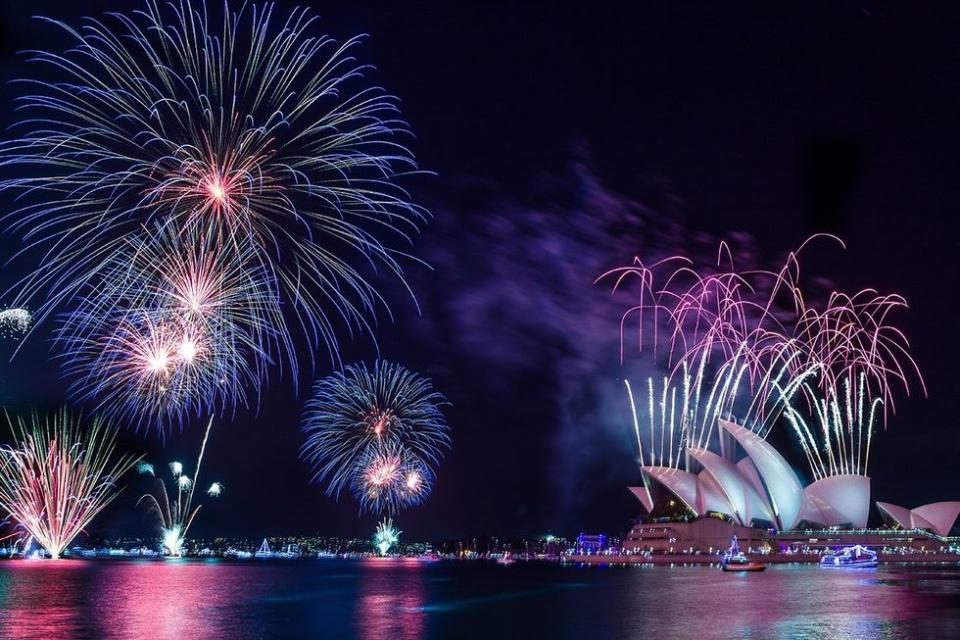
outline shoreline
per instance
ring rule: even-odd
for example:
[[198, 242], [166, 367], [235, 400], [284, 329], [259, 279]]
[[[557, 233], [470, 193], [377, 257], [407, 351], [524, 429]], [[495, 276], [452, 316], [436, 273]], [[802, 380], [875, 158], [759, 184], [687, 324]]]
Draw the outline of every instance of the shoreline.
[[[699, 554], [661, 554], [646, 556], [638, 555], [568, 555], [561, 558], [561, 564], [612, 565], [640, 565], [663, 566], [688, 565], [708, 565], [719, 564], [719, 557], [715, 555]], [[960, 554], [944, 553], [916, 554], [881, 554], [877, 555], [880, 564], [945, 564], [960, 565]], [[749, 560], [765, 564], [818, 564], [821, 556], [817, 554], [746, 554]]]
[[[498, 562], [496, 558], [424, 558], [413, 556], [321, 556], [241, 558], [228, 556], [187, 556], [175, 558], [167, 556], [135, 556], [105, 555], [91, 556], [71, 555], [52, 561], [48, 558], [0, 557], [0, 567], [8, 563], [47, 566], [61, 564], [69, 564], [73, 561], [96, 563], [153, 562], [159, 563], [176, 562], [196, 562], [242, 564], [281, 564], [316, 561], [344, 561], [433, 564], [473, 563], [496, 564], [502, 566], [540, 564], [606, 566], [702, 566], [719, 565], [719, 556], [703, 554], [658, 554], [650, 556], [635, 555], [565, 555], [558, 558], [518, 558], [507, 564]], [[943, 565], [960, 567], [960, 554], [942, 553], [908, 555], [896, 554], [878, 554], [878, 563], [885, 565]], [[749, 560], [767, 565], [783, 565], [790, 564], [819, 565], [820, 556], [816, 554], [747, 554]]]

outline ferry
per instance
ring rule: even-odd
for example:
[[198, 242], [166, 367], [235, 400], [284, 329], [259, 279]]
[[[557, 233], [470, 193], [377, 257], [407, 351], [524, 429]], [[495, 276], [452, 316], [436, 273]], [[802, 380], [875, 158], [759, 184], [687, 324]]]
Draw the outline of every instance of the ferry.
[[722, 571], [733, 572], [757, 572], [765, 570], [765, 565], [749, 560], [742, 552], [739, 548], [736, 534], [731, 538], [731, 546], [722, 556], [720, 564]]
[[868, 548], [861, 545], [853, 545], [834, 552], [828, 552], [820, 559], [820, 567], [837, 568], [847, 567], [850, 568], [875, 568], [878, 563], [876, 553]]

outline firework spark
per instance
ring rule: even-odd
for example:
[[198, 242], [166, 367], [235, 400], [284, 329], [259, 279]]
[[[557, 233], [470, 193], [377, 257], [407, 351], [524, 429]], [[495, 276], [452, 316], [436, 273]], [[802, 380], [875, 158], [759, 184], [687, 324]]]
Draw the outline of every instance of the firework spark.
[[[183, 553], [183, 546], [188, 532], [202, 504], [193, 504], [195, 486], [199, 478], [200, 469], [213, 421], [212, 417], [208, 422], [195, 468], [195, 476], [191, 478], [185, 474], [185, 469], [182, 463], [175, 461], [169, 464], [174, 486], [175, 499], [171, 499], [165, 482], [155, 475], [153, 465], [141, 465], [140, 472], [155, 477], [157, 490], [142, 496], [139, 502], [147, 502], [148, 506], [159, 517], [161, 529], [161, 541], [164, 550], [172, 557], [180, 557]], [[223, 485], [215, 481], [206, 492], [210, 497], [219, 497], [222, 493]]]
[[[39, 252], [39, 266], [16, 285], [17, 300], [41, 300], [35, 315], [41, 320], [80, 296], [82, 322], [117, 324], [117, 318], [103, 316], [98, 294], [112, 295], [117, 287], [103, 265], [123, 264], [160, 229], [174, 229], [217, 245], [222, 260], [259, 270], [258, 284], [271, 298], [270, 307], [250, 324], [269, 333], [249, 329], [245, 337], [257, 348], [243, 357], [262, 359], [252, 370], [259, 376], [277, 349], [298, 379], [297, 345], [305, 343], [312, 355], [322, 344], [335, 365], [338, 359], [337, 325], [368, 332], [371, 319], [387, 302], [366, 274], [376, 268], [402, 280], [403, 251], [428, 217], [399, 184], [404, 176], [418, 171], [413, 154], [403, 145], [409, 129], [400, 118], [397, 99], [363, 79], [371, 70], [353, 57], [361, 38], [339, 43], [317, 32], [316, 16], [300, 7], [279, 18], [273, 4], [244, 4], [234, 12], [226, 1], [219, 19], [203, 3], [145, 0], [142, 10], [86, 19], [80, 29], [49, 19], [76, 42], [65, 52], [30, 52], [52, 81], [25, 80], [31, 91], [18, 98], [18, 111], [27, 114], [18, 126], [18, 137], [0, 145], [0, 165], [21, 169], [22, 176], [0, 182], [0, 189], [16, 192], [23, 205], [5, 216], [13, 230], [22, 233], [27, 253]], [[203, 353], [202, 345], [183, 343], [165, 356], [187, 361]], [[202, 288], [189, 287], [183, 301], [191, 312], [203, 313]], [[235, 359], [226, 365], [226, 373], [248, 373]], [[294, 317], [276, 322], [281, 307]], [[191, 403], [176, 389], [177, 406]], [[232, 357], [235, 349], [212, 342]], [[160, 285], [144, 289], [150, 296]]]
[[82, 298], [76, 310], [67, 315], [56, 336], [64, 351], [65, 370], [72, 378], [71, 390], [77, 399], [95, 402], [98, 410], [135, 425], [160, 429], [203, 415], [218, 414], [248, 403], [251, 394], [256, 396], [268, 367], [282, 348], [276, 342], [283, 319], [276, 306], [276, 294], [264, 269], [252, 263], [253, 257], [249, 252], [243, 257], [218, 241], [188, 232], [159, 231], [143, 239], [130, 240], [119, 262], [105, 264], [100, 289]]
[[0, 336], [16, 336], [24, 334], [30, 327], [32, 321], [32, 317], [29, 311], [24, 308], [14, 308], [10, 309], [0, 310]]
[[450, 445], [449, 430], [440, 409], [445, 399], [432, 388], [430, 381], [394, 364], [379, 360], [371, 369], [363, 364], [353, 365], [318, 382], [306, 409], [303, 429], [307, 436], [300, 455], [313, 467], [315, 481], [327, 483], [327, 495], [337, 496], [348, 486], [364, 511], [392, 514], [404, 507], [419, 503], [429, 494], [434, 476], [433, 469]]
[[390, 549], [396, 545], [399, 541], [399, 537], [402, 532], [394, 527], [392, 518], [386, 518], [378, 524], [373, 540], [374, 546], [381, 556], [386, 556]]
[[791, 409], [790, 403], [801, 387], [817, 370], [812, 369], [800, 374], [794, 374], [791, 360], [797, 357], [795, 353], [781, 359], [779, 366], [766, 373], [754, 392], [747, 383], [749, 365], [738, 352], [713, 374], [708, 373], [706, 352], [702, 352], [694, 367], [683, 362], [678, 377], [647, 378], [645, 411], [639, 411], [633, 388], [625, 379], [640, 465], [689, 469], [691, 461], [687, 455], [688, 448], [708, 449], [718, 444], [723, 451], [723, 442], [717, 431], [718, 420], [728, 420], [748, 426], [764, 438], [780, 416]]
[[862, 372], [855, 388], [844, 378], [841, 394], [832, 387], [829, 395], [823, 396], [811, 385], [804, 383], [806, 399], [813, 399], [804, 406], [812, 406], [813, 420], [805, 419], [804, 413], [792, 407], [786, 408], [785, 415], [803, 450], [815, 480], [834, 475], [867, 475], [877, 409], [882, 405], [882, 398], [871, 398], [866, 383], [866, 374]]
[[[735, 358], [745, 362], [750, 386], [773, 383], [772, 373], [783, 362], [789, 362], [792, 376], [804, 375], [812, 369], [818, 369], [818, 395], [829, 396], [844, 382], [863, 380], [870, 395], [880, 396], [892, 408], [896, 384], [909, 394], [911, 381], [916, 378], [925, 394], [923, 380], [904, 333], [890, 321], [893, 312], [907, 307], [902, 297], [864, 290], [852, 295], [834, 292], [821, 308], [814, 307], [800, 285], [799, 254], [814, 236], [789, 255], [780, 271], [736, 271], [729, 249], [721, 243], [718, 268], [727, 256], [731, 269], [702, 276], [682, 257], [668, 258], [648, 266], [637, 258], [631, 266], [610, 270], [599, 279], [612, 279], [615, 292], [629, 280], [639, 280], [638, 302], [624, 313], [621, 320], [621, 359], [626, 325], [636, 317], [641, 350], [650, 341], [655, 353], [665, 341], [672, 377], [680, 375], [681, 369], [705, 356], [715, 368]], [[760, 396], [772, 395], [774, 388], [755, 389]]]
[[395, 445], [382, 444], [369, 446], [357, 462], [359, 472], [354, 474], [351, 485], [351, 492], [361, 505], [361, 510], [373, 513], [396, 513], [405, 508], [422, 502], [431, 492], [434, 477], [432, 470], [422, 459]]
[[14, 443], [0, 449], [0, 506], [10, 513], [27, 536], [31, 536], [56, 560], [72, 541], [118, 494], [117, 479], [139, 462], [135, 456], [115, 454], [116, 432], [101, 419], [93, 419], [88, 429], [82, 429], [78, 420], [72, 418], [64, 411], [44, 418], [34, 415], [29, 422], [22, 419], [11, 421]]

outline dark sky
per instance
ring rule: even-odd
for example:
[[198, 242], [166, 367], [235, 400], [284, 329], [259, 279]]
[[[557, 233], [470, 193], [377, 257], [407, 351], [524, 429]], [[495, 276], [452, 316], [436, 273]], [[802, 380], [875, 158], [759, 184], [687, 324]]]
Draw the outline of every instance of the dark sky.
[[[806, 268], [846, 289], [869, 287], [903, 293], [913, 308], [902, 319], [929, 386], [929, 398], [905, 399], [873, 450], [874, 497], [910, 506], [960, 496], [955, 466], [960, 450], [956, 433], [956, 312], [960, 146], [960, 7], [896, 3], [810, 2], [741, 8], [724, 3], [514, 3], [463, 1], [427, 3], [314, 2], [327, 33], [339, 38], [369, 33], [361, 56], [378, 67], [377, 80], [403, 100], [404, 115], [418, 136], [413, 146], [423, 167], [438, 173], [409, 184], [436, 217], [415, 248], [437, 271], [411, 265], [409, 275], [424, 313], [397, 293], [394, 324], [384, 320], [379, 333], [381, 353], [431, 377], [453, 404], [448, 413], [455, 440], [430, 501], [397, 519], [409, 537], [622, 530], [637, 510], [624, 486], [638, 482], [615, 348], [619, 315], [592, 281], [603, 269], [662, 250], [651, 227], [670, 227], [670, 241], [683, 247], [708, 239], [743, 238], [767, 266], [815, 231], [842, 235], [850, 248], [811, 262]], [[335, 503], [308, 485], [308, 470], [297, 458], [302, 401], [286, 381], [272, 384], [257, 415], [244, 413], [215, 427], [203, 476], [228, 487], [221, 501], [206, 504], [195, 533], [261, 535], [289, 533], [368, 534], [375, 518], [358, 516], [349, 498]], [[39, 331], [10, 364], [10, 341], [1, 345], [0, 398], [9, 406], [55, 405], [65, 400], [56, 365], [47, 362], [49, 331]], [[5, 2], [0, 12], [0, 68], [4, 80], [20, 75], [18, 49], [63, 47], [58, 31], [30, 18], [34, 13], [75, 21], [80, 2]], [[161, 443], [155, 438], [128, 438], [158, 464], [196, 452], [201, 426], [197, 424]], [[142, 487], [135, 481], [98, 527], [147, 533], [151, 524], [132, 505]], [[82, 3], [86, 15], [136, 4], [117, 0]], [[371, 356], [367, 340], [346, 346], [344, 361]], [[0, 119], [12, 121], [10, 91], [0, 103]], [[5, 267], [1, 284], [8, 285], [25, 266]], [[17, 243], [7, 235], [0, 246], [7, 254]]]

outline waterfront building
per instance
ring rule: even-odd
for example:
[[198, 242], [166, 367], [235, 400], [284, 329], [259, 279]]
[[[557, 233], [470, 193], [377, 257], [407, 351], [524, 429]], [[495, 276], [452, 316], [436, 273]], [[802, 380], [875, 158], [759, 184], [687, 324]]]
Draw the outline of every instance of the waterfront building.
[[[870, 478], [864, 475], [838, 474], [820, 478], [805, 488], [794, 470], [772, 445], [748, 429], [729, 421], [720, 420], [721, 434], [728, 434], [746, 455], [736, 461], [704, 448], [687, 448], [687, 454], [700, 470], [695, 472], [674, 467], [644, 466], [640, 469], [644, 485], [629, 488], [652, 520], [678, 510], [687, 520], [707, 516], [718, 517], [744, 527], [761, 527], [779, 531], [840, 528], [859, 530], [867, 528], [871, 502]], [[911, 510], [882, 502], [876, 504], [885, 522], [903, 529], [925, 529], [941, 536], [947, 535], [960, 514], [960, 502], [943, 502], [927, 505]]]
[[938, 502], [911, 509], [883, 502], [875, 503], [887, 529], [867, 529], [871, 503], [870, 477], [864, 475], [844, 474], [829, 475], [805, 487], [794, 470], [771, 444], [748, 429], [729, 421], [719, 420], [721, 436], [730, 440], [724, 455], [702, 448], [687, 448], [689, 464], [685, 470], [675, 466], [643, 466], [640, 470], [644, 485], [628, 488], [641, 504], [646, 516], [632, 528], [623, 544], [624, 553], [712, 554], [725, 547], [734, 533], [746, 548], [767, 549], [780, 553], [817, 552], [833, 544], [859, 544], [913, 552], [956, 550], [956, 542], [947, 537], [960, 515], [960, 502]]

